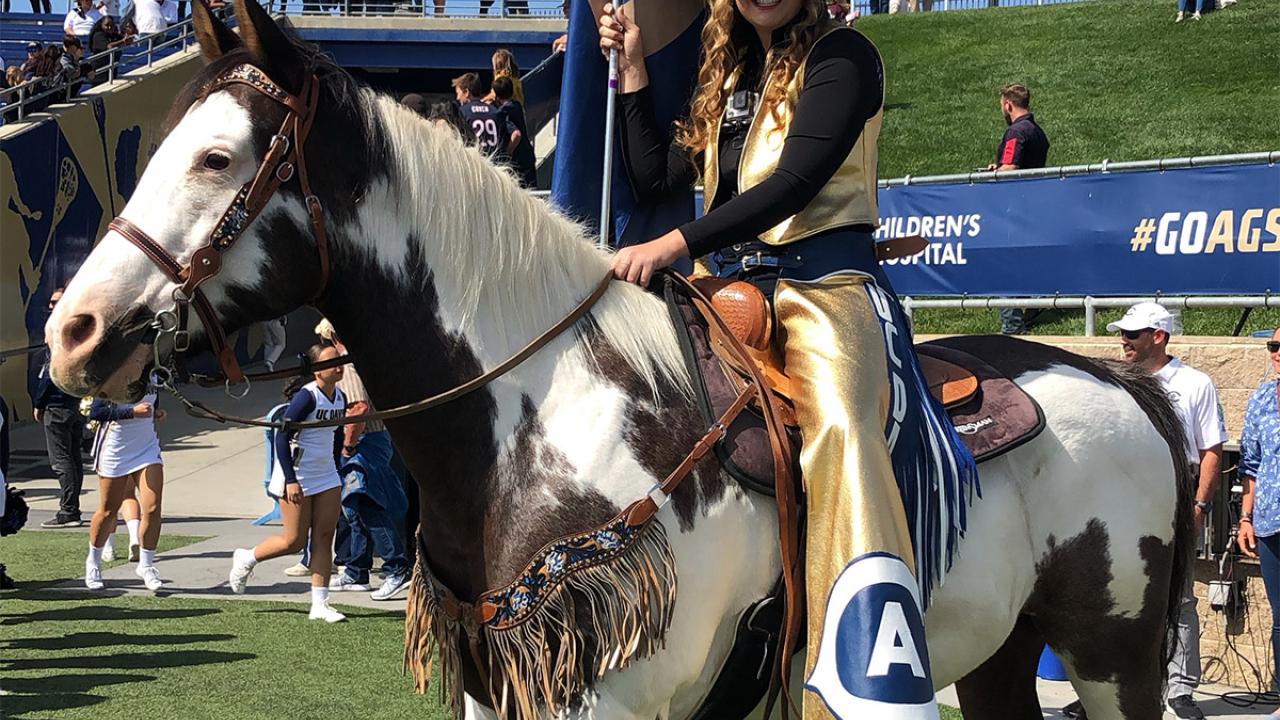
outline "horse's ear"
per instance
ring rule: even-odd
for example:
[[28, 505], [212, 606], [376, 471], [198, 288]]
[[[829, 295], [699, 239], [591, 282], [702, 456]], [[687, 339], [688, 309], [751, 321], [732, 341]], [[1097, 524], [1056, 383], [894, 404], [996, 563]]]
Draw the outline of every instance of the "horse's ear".
[[213, 14], [206, 0], [193, 0], [192, 13], [194, 28], [201, 50], [206, 62], [211, 62], [243, 46], [240, 39], [220, 18]]
[[234, 4], [241, 38], [256, 65], [287, 91], [296, 95], [301, 92], [306, 71], [305, 63], [297, 47], [266, 11], [254, 0], [239, 0]]

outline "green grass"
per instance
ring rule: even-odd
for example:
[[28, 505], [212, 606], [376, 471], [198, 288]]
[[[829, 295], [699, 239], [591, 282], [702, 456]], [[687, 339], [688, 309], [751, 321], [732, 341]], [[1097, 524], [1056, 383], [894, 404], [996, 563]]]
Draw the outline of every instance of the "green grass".
[[[921, 308], [913, 311], [915, 333], [921, 334], [975, 334], [998, 333], [1000, 329], [998, 311], [993, 309], [933, 309]], [[1203, 308], [1182, 310], [1183, 334], [1205, 336], [1228, 336], [1233, 333], [1242, 313], [1241, 309]], [[1045, 310], [1035, 320], [1029, 333], [1033, 335], [1056, 335], [1079, 336], [1084, 334], [1084, 314], [1082, 310]], [[1240, 334], [1246, 336], [1257, 330], [1272, 330], [1280, 325], [1280, 308], [1258, 308], [1250, 313]], [[1106, 334], [1105, 325], [1120, 318], [1124, 312], [1123, 308], [1098, 310], [1095, 332], [1100, 335]]]
[[[448, 717], [433, 695], [415, 695], [410, 680], [401, 674], [404, 620], [401, 613], [343, 607], [351, 620], [334, 626], [308, 621], [304, 607], [295, 604], [95, 595], [46, 589], [50, 584], [82, 575], [84, 535], [80, 533], [26, 531], [0, 541], [0, 555], [21, 588], [0, 595], [0, 718], [108, 719], [169, 718], [225, 720], [229, 718], [410, 717], [426, 720], [443, 720]], [[160, 550], [172, 550], [199, 538], [165, 537]]]
[[[83, 533], [27, 531], [0, 541], [0, 556], [21, 584], [19, 590], [0, 592], [0, 719], [135, 720], [142, 718], [307, 720], [334, 717], [411, 717], [417, 720], [452, 720], [432, 689], [426, 696], [414, 694], [410, 679], [401, 673], [404, 623], [401, 613], [343, 607], [349, 622], [331, 626], [307, 620], [305, 609], [296, 604], [96, 595], [47, 589], [49, 585], [80, 575], [83, 561]], [[172, 550], [200, 538], [167, 537], [160, 550]], [[942, 720], [962, 720], [958, 711], [943, 707]]]
[[1195, 22], [1173, 23], [1174, 5], [1168, 0], [1108, 0], [1103, 2], [866, 17], [857, 26], [875, 42], [885, 57], [887, 92], [879, 169], [880, 178], [965, 172], [991, 162], [1004, 128], [996, 97], [1001, 84], [1021, 81], [1032, 90], [1032, 109], [1051, 140], [1050, 165], [1246, 152], [1280, 149], [1280, 127], [1272, 110], [1280, 105], [1280, 15], [1274, 2], [1246, 0]]

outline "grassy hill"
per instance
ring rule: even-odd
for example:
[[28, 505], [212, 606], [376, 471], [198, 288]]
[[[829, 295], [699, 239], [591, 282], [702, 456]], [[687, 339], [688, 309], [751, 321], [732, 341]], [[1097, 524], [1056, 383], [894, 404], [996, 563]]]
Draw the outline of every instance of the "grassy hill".
[[991, 162], [1004, 128], [996, 94], [1003, 83], [1022, 82], [1032, 90], [1032, 109], [1051, 140], [1050, 165], [1274, 150], [1280, 148], [1280, 8], [1274, 0], [1245, 0], [1196, 22], [1174, 23], [1173, 0], [1105, 0], [1061, 5], [866, 17], [856, 25], [878, 45], [886, 62], [887, 109], [881, 144], [880, 177], [964, 172]]
[[[967, 172], [991, 162], [1005, 126], [998, 108], [998, 89], [1007, 82], [1022, 82], [1032, 90], [1032, 109], [1051, 140], [1050, 165], [1061, 165], [1273, 150], [1280, 149], [1280, 11], [1275, 0], [1243, 0], [1198, 22], [1174, 23], [1174, 0], [1103, 0], [1058, 5], [865, 17], [856, 25], [878, 45], [886, 62], [886, 117], [881, 139], [880, 178]], [[917, 332], [998, 332], [997, 314], [994, 310], [925, 311], [916, 311]], [[1230, 334], [1241, 314], [1238, 310], [1188, 310], [1183, 317], [1188, 334]], [[1082, 311], [1056, 311], [1042, 315], [1033, 334], [1080, 334], [1083, 330]], [[1245, 325], [1245, 332], [1280, 325], [1280, 310], [1253, 311]], [[1123, 311], [1103, 311], [1098, 315], [1104, 323]]]

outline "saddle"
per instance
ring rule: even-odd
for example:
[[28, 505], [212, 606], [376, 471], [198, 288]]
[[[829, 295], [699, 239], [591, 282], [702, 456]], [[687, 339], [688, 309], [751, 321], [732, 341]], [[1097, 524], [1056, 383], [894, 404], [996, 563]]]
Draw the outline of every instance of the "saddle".
[[[931, 394], [944, 406], [962, 441], [979, 463], [999, 456], [1035, 438], [1044, 428], [1044, 415], [1037, 402], [1010, 379], [981, 359], [949, 345], [947, 338], [915, 346]], [[784, 423], [793, 458], [798, 456], [800, 437], [791, 400], [790, 380], [784, 369], [781, 348], [774, 342], [773, 313], [768, 300], [758, 288], [746, 282], [714, 278], [698, 278], [692, 282], [710, 301], [711, 306], [757, 366], [768, 385]], [[727, 358], [726, 339], [715, 323], [706, 322], [705, 310], [673, 284], [667, 284], [666, 298], [680, 334], [681, 345], [695, 381], [698, 404], [706, 422], [714, 421], [738, 396], [745, 381], [743, 371]], [[713, 451], [727, 472], [746, 488], [765, 494], [775, 494], [774, 460], [771, 445], [757, 407], [753, 404], [730, 424]]]

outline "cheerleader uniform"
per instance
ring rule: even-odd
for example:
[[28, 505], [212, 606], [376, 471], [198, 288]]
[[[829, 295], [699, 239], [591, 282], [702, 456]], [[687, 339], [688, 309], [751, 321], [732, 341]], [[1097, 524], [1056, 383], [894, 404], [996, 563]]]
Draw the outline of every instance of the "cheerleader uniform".
[[[342, 435], [341, 426], [334, 428], [322, 428], [295, 430], [274, 433], [275, 471], [282, 473], [285, 485], [297, 482], [301, 487], [303, 496], [307, 497], [342, 486], [337, 470], [337, 459], [341, 449]], [[346, 413], [346, 398], [340, 389], [335, 388], [333, 399], [328, 398], [313, 380], [297, 392], [286, 409], [284, 418], [293, 421], [326, 420], [343, 417]]]
[[117, 478], [126, 476], [149, 466], [163, 464], [159, 439], [155, 427], [155, 411], [158, 407], [158, 395], [155, 387], [149, 387], [147, 392], [139, 402], [152, 405], [153, 412], [149, 417], [135, 418], [132, 405], [120, 405], [106, 401], [95, 400], [90, 410], [89, 418], [99, 423], [94, 442], [93, 452], [95, 473], [100, 477]]

